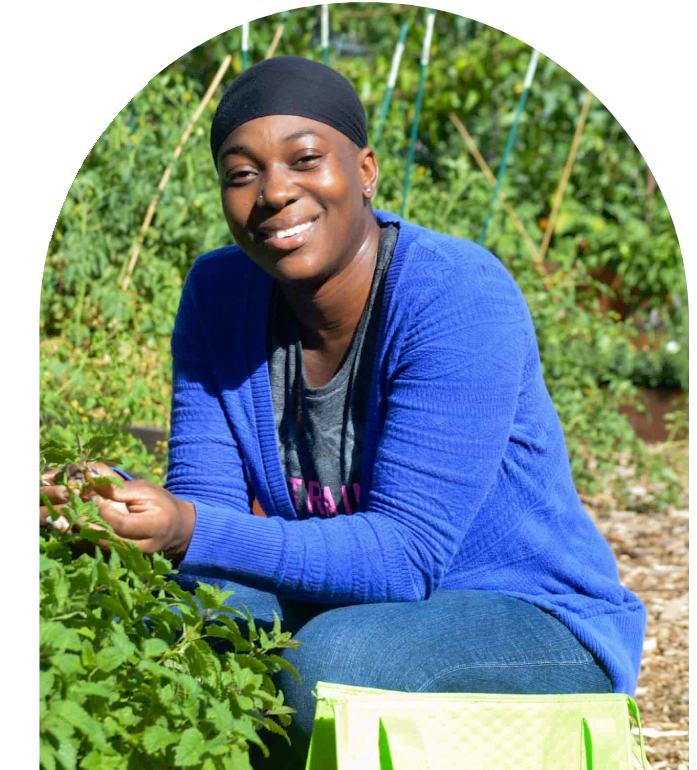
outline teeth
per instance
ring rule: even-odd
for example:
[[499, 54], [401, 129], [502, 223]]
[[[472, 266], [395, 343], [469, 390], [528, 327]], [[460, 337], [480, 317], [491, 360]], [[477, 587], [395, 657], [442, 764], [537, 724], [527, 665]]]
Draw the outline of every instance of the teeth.
[[314, 223], [312, 222], [308, 222], [286, 230], [280, 230], [273, 234], [272, 235], [273, 238], [285, 238], [290, 237], [306, 230]]

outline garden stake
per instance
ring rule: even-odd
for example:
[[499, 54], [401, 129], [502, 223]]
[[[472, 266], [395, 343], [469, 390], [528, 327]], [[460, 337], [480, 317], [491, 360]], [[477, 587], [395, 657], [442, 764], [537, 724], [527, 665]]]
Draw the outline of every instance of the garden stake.
[[321, 9], [321, 36], [322, 58], [324, 64], [328, 66], [329, 60], [329, 17], [328, 4], [322, 4]]
[[223, 60], [215, 76], [203, 97], [197, 109], [183, 133], [177, 146], [174, 151], [172, 160], [165, 170], [157, 187], [157, 191], [150, 203], [143, 221], [138, 238], [131, 252], [126, 274], [122, 283], [122, 289], [127, 290], [141, 249], [144, 242], [145, 235], [151, 223], [159, 200], [169, 180], [174, 162], [178, 159], [196, 124], [216, 91], [232, 60], [231, 56], [227, 55]]
[[[518, 232], [522, 237], [535, 264], [543, 277], [547, 279], [547, 274], [542, 264], [539, 253], [524, 227], [513, 207], [507, 200], [504, 192], [499, 190], [498, 196], [508, 214], [511, 218]], [[496, 178], [466, 128], [454, 113], [450, 113], [450, 118], [460, 134], [479, 167], [493, 188], [496, 186]]]
[[244, 23], [242, 26], [242, 71], [246, 70], [248, 65], [249, 34], [249, 23]]
[[418, 125], [422, 103], [425, 80], [425, 75], [429, 59], [430, 49], [433, 32], [435, 16], [435, 10], [430, 9], [428, 13], [422, 51], [419, 81], [415, 110], [415, 114], [412, 126], [410, 145], [408, 155], [403, 194], [403, 198], [400, 216], [405, 216], [410, 180], [411, 166], [413, 162], [418, 132]]
[[517, 109], [512, 127], [511, 128], [497, 177], [496, 184], [492, 197], [490, 210], [486, 217], [482, 233], [479, 240], [479, 244], [483, 245], [485, 241], [488, 227], [491, 219], [494, 208], [498, 199], [498, 195], [505, 172], [507, 163], [513, 144], [522, 112], [525, 105], [530, 88], [534, 75], [539, 55], [538, 51], [534, 48], [525, 78], [523, 90], [519, 99]]
[[570, 176], [582, 134], [593, 98], [593, 94], [588, 90], [585, 99], [569, 153], [555, 196], [551, 213], [545, 231], [540, 251], [540, 256], [543, 261], [547, 251], [551, 240], [556, 220]]
[[392, 95], [397, 78], [400, 64], [404, 49], [405, 41], [408, 29], [408, 25], [406, 22], [402, 24], [399, 40], [395, 49], [388, 79], [387, 88], [382, 107], [375, 139], [373, 143], [373, 148], [377, 147], [381, 137], [384, 125], [388, 112]]
[[265, 59], [269, 59], [273, 57], [275, 53], [276, 49], [284, 31], [284, 25], [280, 24], [277, 28], [274, 37], [268, 50], [266, 54]]

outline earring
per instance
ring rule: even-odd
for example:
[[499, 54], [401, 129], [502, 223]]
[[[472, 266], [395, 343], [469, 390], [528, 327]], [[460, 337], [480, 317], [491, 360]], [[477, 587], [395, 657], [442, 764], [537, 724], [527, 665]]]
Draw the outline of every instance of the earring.
[[364, 188], [365, 193], [369, 195], [372, 191], [372, 188], [369, 186], [368, 186]]

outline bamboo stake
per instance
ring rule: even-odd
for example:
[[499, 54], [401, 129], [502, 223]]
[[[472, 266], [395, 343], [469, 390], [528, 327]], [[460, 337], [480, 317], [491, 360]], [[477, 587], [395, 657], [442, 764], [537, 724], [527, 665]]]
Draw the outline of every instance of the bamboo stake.
[[[498, 196], [522, 238], [539, 272], [546, 278], [547, 274], [540, 259], [540, 254], [525, 229], [513, 206], [508, 202], [503, 191], [499, 189]], [[454, 113], [450, 113], [450, 118], [463, 139], [474, 159], [492, 187], [496, 187], [496, 178], [480, 152], [476, 144], [466, 128]]]
[[265, 59], [269, 59], [273, 57], [284, 31], [284, 25], [280, 24], [276, 30], [274, 37], [268, 50], [266, 54]]
[[173, 165], [178, 159], [196, 124], [215, 93], [232, 60], [232, 56], [226, 55], [210, 85], [204, 95], [197, 109], [183, 133], [177, 146], [174, 151], [172, 160], [165, 170], [158, 185], [157, 190], [149, 205], [142, 223], [139, 236], [131, 252], [126, 273], [122, 283], [122, 289], [127, 290], [144, 241], [145, 235], [151, 224], [159, 200], [170, 178]]
[[571, 173], [580, 141], [582, 135], [593, 98], [593, 94], [588, 90], [585, 99], [567, 160], [555, 196], [551, 212], [540, 249], [540, 256], [543, 261], [549, 246], [553, 232], [556, 220]]
[[420, 69], [419, 84], [415, 108], [415, 113], [412, 127], [403, 192], [403, 196], [400, 216], [405, 217], [410, 181], [411, 167], [413, 163], [415, 151], [415, 147], [418, 136], [418, 127], [420, 114], [422, 105], [426, 71], [430, 56], [430, 49], [434, 27], [435, 15], [435, 10], [430, 9], [428, 13], [422, 51]]
[[514, 141], [519, 123], [532, 83], [537, 64], [539, 52], [534, 48], [525, 78], [523, 90], [519, 99], [515, 116], [508, 138], [499, 170], [497, 176], [496, 184], [491, 201], [491, 207], [486, 217], [483, 229], [479, 241], [479, 245], [484, 245], [488, 228], [498, 196], [505, 172], [508, 160]]
[[405, 21], [402, 25], [398, 42], [394, 52], [385, 95], [382, 107], [375, 139], [372, 146], [376, 148], [380, 140], [388, 112], [393, 92], [396, 82], [405, 44], [405, 41], [408, 29], [408, 25]]

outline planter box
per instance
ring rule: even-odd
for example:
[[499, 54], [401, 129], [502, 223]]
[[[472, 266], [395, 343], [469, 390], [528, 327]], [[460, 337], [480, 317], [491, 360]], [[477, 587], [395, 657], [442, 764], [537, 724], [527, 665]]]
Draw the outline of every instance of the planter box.
[[167, 437], [167, 433], [164, 429], [146, 426], [132, 425], [128, 429], [129, 433], [143, 442], [147, 450], [151, 454], [158, 454], [157, 447], [158, 442], [166, 441]]

